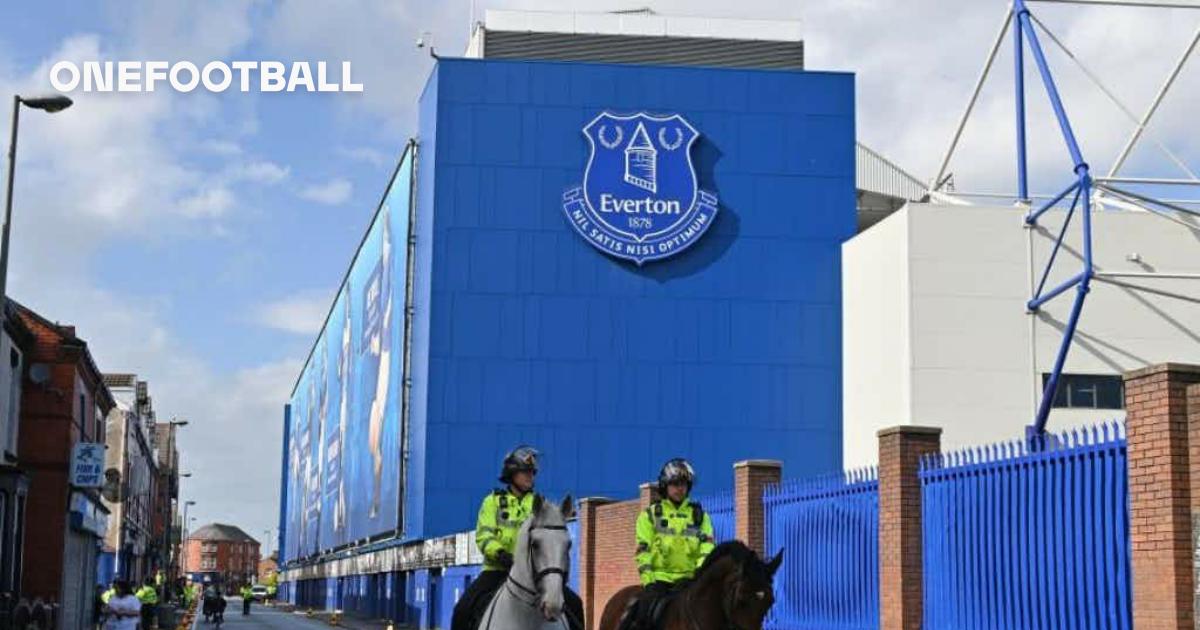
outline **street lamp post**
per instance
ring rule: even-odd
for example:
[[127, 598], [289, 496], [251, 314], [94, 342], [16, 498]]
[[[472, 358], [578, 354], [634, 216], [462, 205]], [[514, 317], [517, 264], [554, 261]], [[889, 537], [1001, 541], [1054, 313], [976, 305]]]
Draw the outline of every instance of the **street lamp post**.
[[187, 574], [188, 568], [189, 570], [186, 545], [188, 540], [187, 532], [189, 527], [188, 512], [188, 507], [197, 503], [191, 500], [184, 503], [183, 520], [181, 526], [181, 535], [180, 554], [182, 557], [182, 563], [183, 572]]
[[[168, 594], [174, 592], [173, 585], [177, 583], [179, 576], [177, 570], [179, 566], [178, 558], [179, 554], [178, 548], [182, 546], [182, 540], [176, 545], [174, 530], [174, 511], [170, 509], [171, 503], [168, 497], [168, 510], [171, 522], [165, 524], [164, 531], [163, 573], [167, 576], [161, 588], [160, 596], [166, 598]], [[178, 478], [190, 478], [193, 473], [176, 473]], [[172, 433], [175, 426], [183, 426], [172, 423]], [[176, 496], [178, 496], [178, 488], [176, 488]], [[172, 464], [177, 466], [177, 461]]]
[[[8, 176], [3, 227], [0, 233], [0, 307], [6, 303], [7, 272], [8, 268], [13, 194], [14, 186], [16, 152], [18, 133], [20, 108], [22, 104], [33, 109], [37, 109], [50, 113], [62, 111], [72, 105], [72, 100], [64, 95], [29, 98], [13, 95], [13, 111], [11, 129], [11, 137], [8, 154]], [[6, 317], [6, 309], [0, 308], [0, 321]]]

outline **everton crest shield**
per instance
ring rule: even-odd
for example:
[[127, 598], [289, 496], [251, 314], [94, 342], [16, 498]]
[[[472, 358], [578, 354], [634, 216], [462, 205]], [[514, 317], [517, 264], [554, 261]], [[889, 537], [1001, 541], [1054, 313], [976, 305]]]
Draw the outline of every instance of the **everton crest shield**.
[[679, 253], [694, 243], [708, 229], [716, 215], [718, 201], [714, 194], [700, 189], [691, 154], [692, 147], [701, 134], [679, 114], [658, 116], [642, 113], [622, 116], [604, 111], [582, 129], [590, 147], [590, 154], [581, 185], [564, 192], [564, 210], [570, 223], [589, 243], [609, 255], [634, 261], [638, 265]]

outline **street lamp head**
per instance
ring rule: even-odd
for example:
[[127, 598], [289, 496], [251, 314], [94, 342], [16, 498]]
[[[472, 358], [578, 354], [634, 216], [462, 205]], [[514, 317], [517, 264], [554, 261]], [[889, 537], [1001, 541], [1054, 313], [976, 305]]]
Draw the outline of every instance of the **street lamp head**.
[[61, 111], [71, 106], [73, 102], [69, 97], [59, 94], [40, 97], [26, 98], [18, 97], [21, 102], [30, 108], [42, 110], [48, 113], [53, 113]]
[[190, 500], [185, 503], [185, 505], [191, 506], [189, 505], [194, 505], [197, 503], [193, 500]]
[[180, 427], [187, 426], [190, 422], [187, 420], [172, 420], [168, 423], [172, 426], [176, 427]]
[[194, 475], [190, 472], [185, 472], [187, 473], [180, 473], [179, 476], [181, 478], [189, 478], [193, 476]]

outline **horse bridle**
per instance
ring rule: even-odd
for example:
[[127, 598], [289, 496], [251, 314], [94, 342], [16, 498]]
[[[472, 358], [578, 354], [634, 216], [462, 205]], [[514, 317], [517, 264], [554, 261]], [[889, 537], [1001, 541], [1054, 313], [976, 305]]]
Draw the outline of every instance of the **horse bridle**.
[[[533, 599], [529, 600], [514, 592], [513, 595], [520, 601], [536, 609], [538, 603], [537, 599], [540, 593], [535, 589], [547, 575], [558, 574], [563, 578], [564, 587], [569, 575], [565, 568], [554, 566], [544, 568], [539, 571], [534, 565], [533, 553], [527, 552], [529, 571], [533, 578], [533, 586], [529, 587], [521, 583], [509, 573], [507, 581], [517, 587]], [[526, 549], [531, 550], [530, 539], [534, 530], [544, 530], [567, 531], [567, 526], [540, 525], [530, 527], [526, 535]]]

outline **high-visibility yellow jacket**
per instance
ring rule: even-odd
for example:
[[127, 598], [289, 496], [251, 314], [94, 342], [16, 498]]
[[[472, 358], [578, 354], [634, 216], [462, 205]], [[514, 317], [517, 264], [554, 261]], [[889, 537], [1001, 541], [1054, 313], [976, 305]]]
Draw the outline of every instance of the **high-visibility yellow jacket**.
[[152, 586], [145, 585], [140, 587], [135, 594], [136, 598], [144, 605], [149, 604], [158, 604], [158, 594], [156, 589]]
[[712, 521], [699, 504], [686, 499], [678, 505], [669, 500], [657, 500], [640, 513], [636, 525], [636, 560], [642, 584], [647, 585], [654, 582], [666, 582], [673, 583], [693, 577], [697, 569], [714, 547]]
[[476, 544], [484, 556], [484, 570], [508, 570], [497, 558], [501, 550], [513, 555], [516, 545], [518, 532], [526, 519], [532, 514], [535, 494], [531, 492], [519, 497], [509, 489], [494, 491], [484, 498], [477, 517]]

